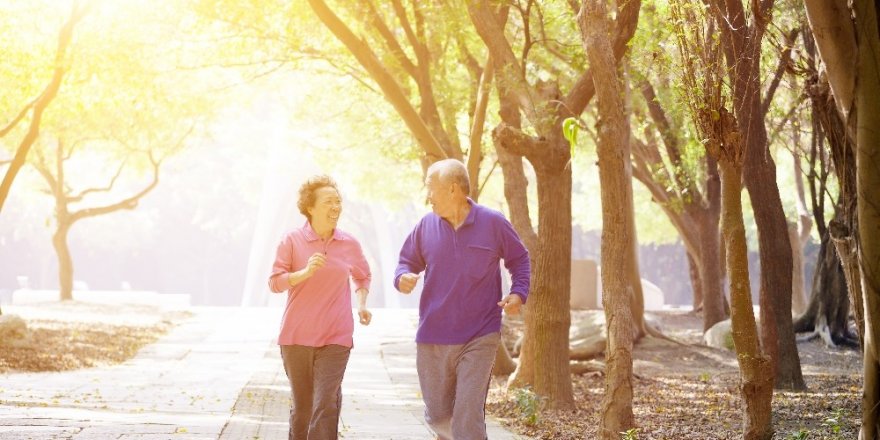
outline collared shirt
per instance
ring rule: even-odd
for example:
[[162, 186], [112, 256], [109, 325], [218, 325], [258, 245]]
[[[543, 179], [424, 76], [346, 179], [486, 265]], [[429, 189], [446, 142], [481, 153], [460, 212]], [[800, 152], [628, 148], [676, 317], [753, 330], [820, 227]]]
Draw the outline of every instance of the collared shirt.
[[[369, 289], [371, 274], [359, 242], [350, 235], [336, 228], [328, 241], [321, 240], [307, 221], [303, 227], [286, 233], [278, 246], [272, 272], [269, 279], [270, 289], [276, 293], [286, 291], [288, 296], [278, 339], [279, 345], [300, 345], [318, 347], [334, 344], [352, 347], [353, 323], [349, 278], [354, 282], [356, 289], [362, 288]], [[306, 268], [309, 257], [315, 253], [325, 253], [327, 262], [309, 278], [292, 287], [289, 284], [287, 274]]]
[[400, 276], [406, 273], [419, 273], [425, 271], [423, 288], [419, 306], [420, 318], [416, 338], [417, 343], [448, 344], [462, 344], [481, 336], [501, 330], [502, 309], [497, 303], [502, 297], [499, 260], [503, 259], [512, 280], [511, 292], [520, 296], [525, 304], [529, 292], [530, 276], [529, 254], [510, 223], [501, 213], [468, 200], [471, 209], [462, 225], [456, 231], [451, 224], [434, 213], [430, 213], [423, 217], [406, 239], [400, 252], [399, 264], [395, 272], [394, 284], [397, 288]]

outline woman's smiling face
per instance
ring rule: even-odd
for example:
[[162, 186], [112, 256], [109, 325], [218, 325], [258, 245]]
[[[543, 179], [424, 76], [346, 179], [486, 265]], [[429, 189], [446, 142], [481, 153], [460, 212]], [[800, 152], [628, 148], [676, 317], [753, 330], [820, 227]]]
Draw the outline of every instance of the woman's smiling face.
[[335, 228], [342, 211], [342, 203], [341, 198], [335, 188], [326, 186], [317, 189], [315, 192], [316, 197], [314, 205], [308, 210], [311, 217], [311, 224], [318, 229], [325, 229], [315, 226], [323, 225], [331, 228]]

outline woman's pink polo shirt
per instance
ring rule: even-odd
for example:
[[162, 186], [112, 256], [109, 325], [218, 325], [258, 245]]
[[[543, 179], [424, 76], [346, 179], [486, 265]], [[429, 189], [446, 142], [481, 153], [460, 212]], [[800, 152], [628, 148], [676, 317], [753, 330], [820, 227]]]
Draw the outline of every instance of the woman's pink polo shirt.
[[[307, 222], [302, 227], [286, 233], [278, 246], [269, 285], [271, 290], [276, 293], [287, 291], [288, 296], [278, 340], [279, 345], [300, 345], [318, 347], [333, 344], [352, 347], [354, 326], [352, 312], [350, 278], [357, 289], [362, 288], [369, 289], [371, 273], [359, 242], [352, 236], [336, 227], [330, 240], [323, 241]], [[289, 286], [287, 274], [306, 267], [309, 257], [315, 253], [324, 253], [327, 258], [326, 265], [318, 270], [309, 278], [293, 287]]]

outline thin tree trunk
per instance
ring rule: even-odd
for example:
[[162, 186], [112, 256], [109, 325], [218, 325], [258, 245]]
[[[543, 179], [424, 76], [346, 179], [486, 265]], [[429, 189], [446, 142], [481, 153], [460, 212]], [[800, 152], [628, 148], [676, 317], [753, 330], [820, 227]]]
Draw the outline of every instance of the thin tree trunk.
[[689, 252], [685, 252], [688, 262], [689, 276], [692, 288], [693, 296], [693, 311], [696, 312], [701, 310], [703, 306], [703, 299], [701, 275], [700, 274], [701, 269]]
[[744, 401], [744, 440], [769, 440], [773, 437], [771, 404], [773, 384], [773, 376], [769, 369], [771, 361], [761, 353], [751, 299], [745, 231], [742, 216], [740, 176], [742, 171], [734, 165], [720, 160], [722, 191], [722, 230], [727, 251], [726, 258], [730, 284], [732, 329], [734, 343], [742, 377], [741, 390]]
[[624, 110], [620, 81], [614, 57], [607, 37], [608, 21], [606, 0], [583, 0], [579, 24], [591, 68], [597, 96], [600, 122], [596, 125], [599, 135], [598, 156], [603, 225], [601, 247], [603, 302], [606, 318], [607, 334], [605, 395], [603, 399], [599, 432], [602, 439], [615, 440], [621, 437], [619, 433], [634, 427], [632, 375], [633, 317], [631, 296], [635, 294], [632, 288], [634, 264], [634, 224], [629, 136], [630, 129]]
[[[791, 313], [792, 263], [791, 245], [788, 241], [787, 225], [776, 181], [776, 167], [769, 153], [765, 125], [760, 113], [759, 65], [755, 61], [753, 69], [746, 69], [737, 75], [744, 84], [737, 86], [734, 98], [736, 102], [737, 118], [743, 124], [747, 145], [744, 175], [757, 225], [760, 260], [760, 305], [762, 342], [769, 358], [776, 378], [775, 387], [782, 389], [805, 389], [793, 330]], [[760, 58], [758, 52], [752, 58]]]
[[53, 236], [53, 244], [58, 258], [59, 266], [59, 297], [61, 301], [68, 301], [73, 299], [72, 291], [73, 289], [73, 263], [69, 248], [67, 241], [68, 234], [71, 224], [59, 214], [57, 229]]
[[792, 302], [791, 311], [794, 316], [799, 316], [805, 311], [807, 302], [805, 291], [805, 282], [803, 270], [803, 250], [800, 238], [799, 229], [797, 223], [788, 222], [788, 232], [792, 253]]
[[718, 161], [707, 154], [707, 188], [706, 195], [708, 204], [697, 217], [702, 259], [701, 267], [703, 271], [701, 275], [704, 295], [703, 304], [703, 316], [704, 332], [717, 323], [726, 319], [727, 315], [724, 305], [721, 252], [719, 226], [721, 211], [720, 179], [718, 173]]

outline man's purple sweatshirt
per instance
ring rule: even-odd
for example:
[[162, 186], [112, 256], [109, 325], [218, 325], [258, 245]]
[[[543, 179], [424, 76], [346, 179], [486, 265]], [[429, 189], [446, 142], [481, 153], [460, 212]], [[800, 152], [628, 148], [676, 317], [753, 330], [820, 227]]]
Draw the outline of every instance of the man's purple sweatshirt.
[[405, 240], [400, 253], [399, 263], [395, 272], [394, 285], [397, 289], [400, 276], [406, 273], [425, 273], [419, 309], [420, 318], [415, 342], [434, 344], [464, 344], [475, 338], [500, 331], [502, 314], [502, 308], [497, 303], [502, 299], [500, 266], [498, 261], [503, 260], [512, 280], [510, 292], [519, 295], [525, 304], [528, 295], [530, 282], [530, 265], [528, 252], [510, 223], [501, 213], [468, 200], [472, 208], [462, 224], [456, 231], [450, 223], [432, 212], [424, 216]]

